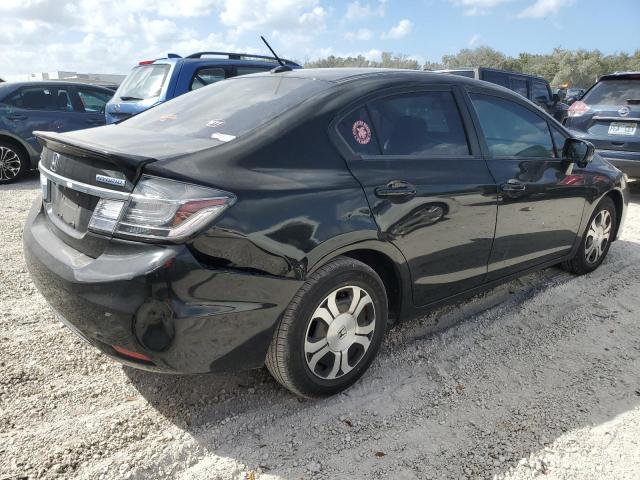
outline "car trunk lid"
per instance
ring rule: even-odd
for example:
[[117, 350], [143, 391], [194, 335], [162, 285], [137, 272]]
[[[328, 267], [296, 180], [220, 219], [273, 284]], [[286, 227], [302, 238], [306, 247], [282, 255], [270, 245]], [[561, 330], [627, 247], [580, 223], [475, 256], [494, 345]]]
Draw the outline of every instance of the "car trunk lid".
[[40, 165], [44, 208], [54, 233], [66, 243], [84, 254], [95, 258], [103, 251], [109, 238], [89, 232], [89, 223], [100, 198], [120, 200], [126, 202], [140, 176], [145, 165], [187, 153], [211, 147], [211, 143], [195, 139], [183, 139], [179, 142], [156, 133], [118, 128], [117, 136], [110, 135], [109, 127], [101, 127], [105, 131], [98, 136], [84, 132], [81, 136], [72, 133], [60, 134], [49, 132], [33, 132], [43, 145]]
[[633, 151], [640, 151], [640, 106], [634, 105], [611, 106], [605, 105], [589, 105], [590, 109], [579, 121], [578, 129], [584, 132], [591, 142], [599, 149]]

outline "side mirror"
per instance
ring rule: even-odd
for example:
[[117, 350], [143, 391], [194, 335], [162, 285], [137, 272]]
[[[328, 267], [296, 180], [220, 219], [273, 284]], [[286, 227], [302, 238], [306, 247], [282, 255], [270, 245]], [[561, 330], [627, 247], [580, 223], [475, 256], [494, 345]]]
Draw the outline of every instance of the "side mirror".
[[580, 168], [585, 168], [592, 160], [595, 150], [594, 145], [589, 142], [575, 138], [567, 138], [563, 148], [563, 159], [576, 164]]
[[560, 97], [558, 93], [554, 93], [552, 97], [552, 99], [553, 103], [557, 103], [560, 102]]

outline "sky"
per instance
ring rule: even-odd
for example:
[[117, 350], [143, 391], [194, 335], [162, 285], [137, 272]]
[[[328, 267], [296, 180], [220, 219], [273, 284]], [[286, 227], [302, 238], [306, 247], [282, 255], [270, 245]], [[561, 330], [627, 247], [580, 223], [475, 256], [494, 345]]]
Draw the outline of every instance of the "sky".
[[545, 53], [558, 46], [570, 49], [599, 49], [605, 53], [640, 50], [640, 0], [242, 0], [0, 0], [0, 76], [62, 70], [83, 73], [127, 73], [138, 61], [163, 57], [170, 52], [185, 55], [198, 51], [233, 51], [268, 54], [259, 37], [265, 35], [280, 56], [301, 61], [312, 60], [330, 55], [363, 55], [371, 59], [378, 59], [382, 50], [405, 54], [420, 61], [439, 61], [442, 55], [455, 53], [461, 49], [487, 45], [510, 55], [516, 55], [520, 52]]

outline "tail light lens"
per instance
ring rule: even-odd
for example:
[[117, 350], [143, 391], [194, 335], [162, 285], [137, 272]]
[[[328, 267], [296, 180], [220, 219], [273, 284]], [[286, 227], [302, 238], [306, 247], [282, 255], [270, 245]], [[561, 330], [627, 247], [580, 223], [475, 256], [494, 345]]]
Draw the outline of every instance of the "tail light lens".
[[583, 115], [591, 109], [587, 104], [581, 101], [576, 101], [569, 107], [568, 112], [568, 117], [578, 117]]
[[111, 234], [116, 237], [144, 240], [166, 240], [175, 242], [183, 240], [198, 232], [218, 216], [235, 201], [235, 196], [230, 193], [186, 183], [144, 175], [126, 202], [117, 200], [101, 199], [95, 209], [88, 228], [97, 233]]

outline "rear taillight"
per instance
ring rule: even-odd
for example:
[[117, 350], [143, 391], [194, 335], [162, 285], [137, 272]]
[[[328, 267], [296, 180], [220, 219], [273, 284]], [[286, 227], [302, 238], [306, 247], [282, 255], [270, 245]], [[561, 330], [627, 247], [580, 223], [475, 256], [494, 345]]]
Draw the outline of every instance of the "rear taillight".
[[183, 240], [197, 233], [209, 224], [235, 201], [235, 196], [227, 192], [186, 183], [144, 175], [140, 180], [127, 201], [102, 199], [98, 202], [89, 224], [89, 229], [93, 232], [140, 240], [165, 240], [175, 242]]
[[590, 108], [587, 104], [582, 101], [576, 101], [569, 107], [568, 112], [568, 117], [577, 117], [581, 116], [590, 110]]

